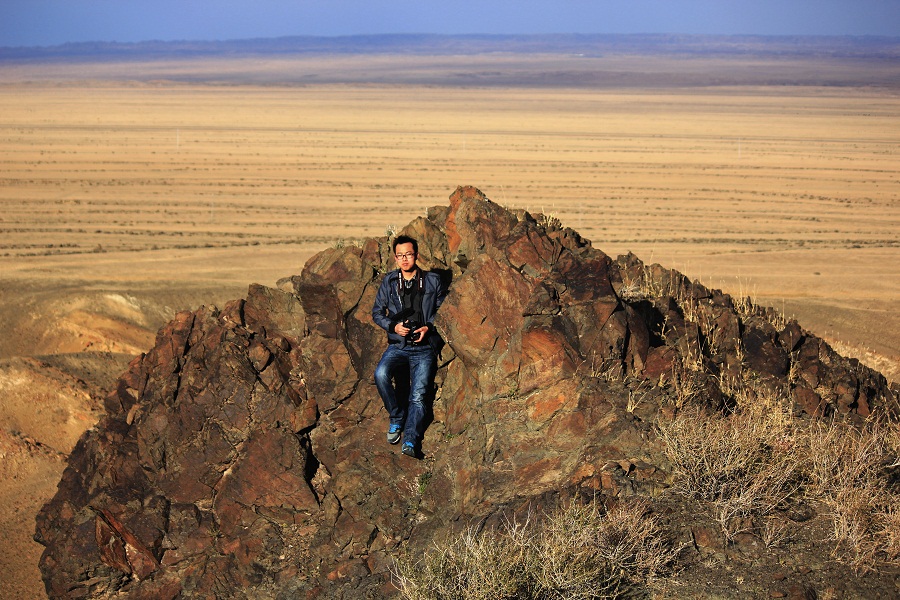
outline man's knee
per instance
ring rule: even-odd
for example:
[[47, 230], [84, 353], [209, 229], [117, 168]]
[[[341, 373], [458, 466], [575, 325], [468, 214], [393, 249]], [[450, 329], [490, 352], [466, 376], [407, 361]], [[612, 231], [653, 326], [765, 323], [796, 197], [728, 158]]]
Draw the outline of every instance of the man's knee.
[[374, 376], [375, 380], [378, 384], [390, 384], [391, 380], [391, 369], [382, 360], [377, 366], [375, 370]]
[[424, 411], [426, 405], [425, 404], [423, 396], [414, 395], [409, 397], [409, 405], [410, 409], [417, 408]]
[[424, 407], [426, 405], [428, 397], [429, 386], [425, 385], [416, 385], [410, 392], [409, 399], [410, 405], [419, 405]]

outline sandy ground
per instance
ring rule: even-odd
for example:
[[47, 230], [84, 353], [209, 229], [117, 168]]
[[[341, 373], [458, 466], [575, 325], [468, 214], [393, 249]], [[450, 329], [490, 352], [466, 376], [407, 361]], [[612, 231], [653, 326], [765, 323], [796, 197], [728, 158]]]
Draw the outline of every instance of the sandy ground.
[[300, 87], [158, 83], [12, 83], [18, 76], [0, 67], [0, 506], [0, 545], [16, 551], [0, 553], [0, 597], [28, 599], [44, 597], [36, 564], [42, 548], [31, 540], [34, 513], [54, 492], [68, 451], [100, 414], [102, 395], [133, 356], [152, 345], [156, 329], [177, 311], [242, 296], [251, 282], [273, 285], [278, 278], [298, 273], [307, 257], [323, 247], [384, 234], [445, 200], [458, 184], [474, 184], [499, 204], [553, 214], [612, 256], [625, 252], [678, 269], [710, 285], [772, 305], [847, 352], [900, 380], [900, 321], [895, 308], [900, 292], [900, 94], [875, 88], [775, 87], [632, 89], [465, 88], [442, 86], [317, 85]]

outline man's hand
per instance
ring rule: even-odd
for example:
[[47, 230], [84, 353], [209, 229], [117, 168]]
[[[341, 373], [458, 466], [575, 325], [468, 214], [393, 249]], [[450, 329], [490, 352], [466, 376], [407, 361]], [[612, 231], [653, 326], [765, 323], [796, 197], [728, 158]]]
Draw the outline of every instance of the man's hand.
[[[403, 323], [397, 323], [394, 328], [395, 333], [405, 338], [412, 330]], [[429, 329], [427, 325], [425, 325], [415, 330], [414, 331], [413, 341], [417, 342], [423, 339]]]

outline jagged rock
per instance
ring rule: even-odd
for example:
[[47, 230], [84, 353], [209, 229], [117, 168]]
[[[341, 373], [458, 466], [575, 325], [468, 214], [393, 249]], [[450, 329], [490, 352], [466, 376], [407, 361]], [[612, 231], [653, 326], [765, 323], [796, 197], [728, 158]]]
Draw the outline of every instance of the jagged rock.
[[[671, 417], [678, 405], [663, 395], [666, 387], [689, 377], [710, 407], [725, 407], [731, 399], [721, 383], [748, 370], [767, 385], [789, 388], [799, 412], [862, 418], [874, 410], [897, 411], [896, 398], [880, 375], [842, 357], [793, 322], [776, 328], [766, 311], [741, 316], [731, 298], [629, 254], [614, 261], [552, 218], [501, 208], [474, 188], [458, 188], [447, 206], [433, 208], [402, 231], [419, 239], [422, 264], [441, 273], [452, 287], [435, 323], [446, 340], [436, 381], [433, 421], [423, 442], [427, 460], [414, 461], [383, 442], [387, 420], [372, 375], [385, 343], [384, 333], [371, 322], [370, 311], [381, 275], [393, 267], [387, 238], [367, 240], [362, 246], [327, 250], [310, 259], [302, 273], [279, 282], [279, 289], [252, 285], [245, 299], [178, 315], [158, 333], [155, 346], [132, 363], [106, 402], [106, 417], [83, 437], [72, 454], [57, 493], [38, 515], [36, 539], [46, 547], [40, 566], [50, 598], [146, 598], [213, 597], [219, 598], [380, 597], [396, 594], [388, 578], [392, 558], [401, 547], [424, 550], [436, 535], [568, 489], [619, 497], [653, 490], [664, 484], [666, 465], [651, 423]], [[661, 382], [658, 394], [636, 402], [627, 382]]]

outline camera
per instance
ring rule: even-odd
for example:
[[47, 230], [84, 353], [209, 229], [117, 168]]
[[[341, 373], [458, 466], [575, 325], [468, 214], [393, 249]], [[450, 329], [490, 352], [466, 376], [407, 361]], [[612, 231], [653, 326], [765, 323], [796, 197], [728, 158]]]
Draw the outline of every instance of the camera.
[[418, 343], [422, 341], [420, 334], [415, 331], [424, 325], [416, 321], [407, 320], [403, 322], [404, 327], [406, 327], [410, 329], [409, 333], [404, 337], [408, 343]]

